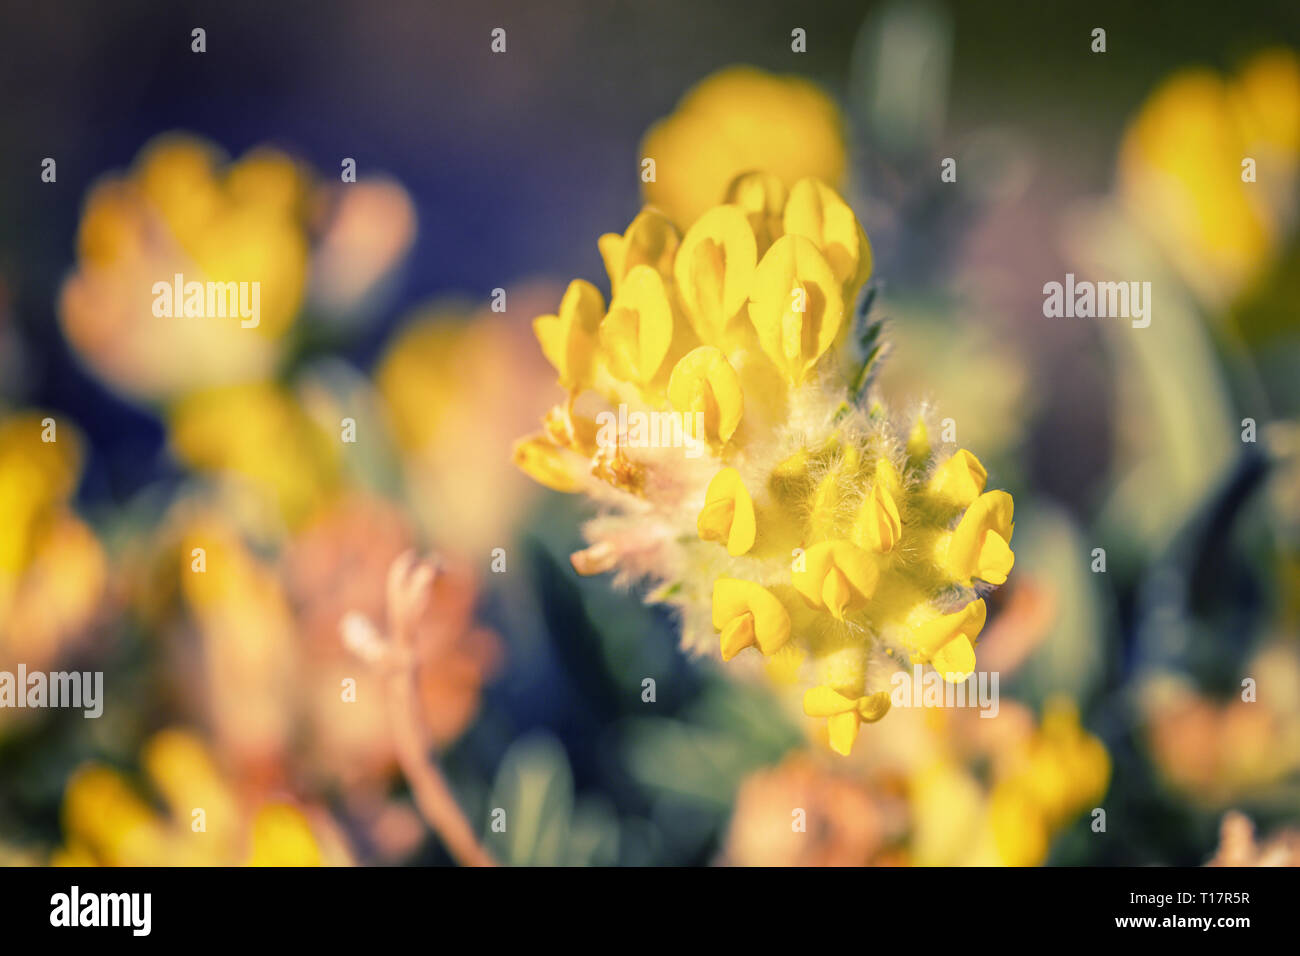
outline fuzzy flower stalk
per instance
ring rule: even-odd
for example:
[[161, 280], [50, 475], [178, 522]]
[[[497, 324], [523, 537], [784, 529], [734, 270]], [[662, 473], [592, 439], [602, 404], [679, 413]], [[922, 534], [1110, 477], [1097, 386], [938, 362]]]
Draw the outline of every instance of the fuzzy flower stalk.
[[686, 649], [763, 662], [772, 678], [803, 683], [805, 714], [826, 721], [831, 748], [848, 755], [863, 723], [880, 720], [890, 708], [890, 679], [901, 658], [932, 666], [951, 681], [963, 681], [975, 668], [974, 646], [987, 616], [981, 591], [1004, 582], [1012, 567], [1013, 502], [1004, 491], [985, 491], [986, 470], [971, 452], [933, 443], [929, 412], [897, 418], [874, 396], [871, 377], [883, 347], [879, 324], [868, 319], [873, 252], [848, 203], [821, 181], [806, 177], [788, 188], [775, 176], [756, 171], [735, 178], [721, 203], [700, 215], [683, 234], [653, 206], [644, 209], [622, 235], [606, 234], [598, 242], [611, 285], [610, 303], [589, 281], [572, 281], [555, 314], [536, 318], [534, 331], [568, 398], [545, 415], [541, 431], [516, 443], [514, 460], [529, 476], [554, 490], [587, 495], [600, 512], [583, 529], [590, 546], [571, 557], [578, 573], [616, 572], [615, 584], [645, 586], [650, 600], [678, 610]]

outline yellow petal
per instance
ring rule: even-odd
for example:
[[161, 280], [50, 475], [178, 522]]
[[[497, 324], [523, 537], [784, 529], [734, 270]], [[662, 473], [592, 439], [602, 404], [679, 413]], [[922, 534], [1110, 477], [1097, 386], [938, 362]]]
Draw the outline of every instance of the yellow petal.
[[898, 487], [896, 471], [884, 458], [877, 464], [877, 478], [859, 510], [854, 527], [854, 541], [860, 545], [880, 553], [890, 552], [897, 544], [902, 536], [902, 524], [894, 493]]
[[857, 712], [863, 722], [873, 723], [883, 718], [888, 712], [891, 706], [891, 696], [889, 691], [880, 691], [874, 694], [859, 698], [856, 702]]
[[792, 584], [812, 607], [828, 609], [837, 617], [841, 617], [845, 611], [864, 607], [874, 592], [880, 573], [872, 556], [849, 542], [836, 540], [818, 543], [810, 546], [803, 554], [803, 570], [792, 572]]
[[1009, 546], [1013, 528], [1013, 502], [1010, 495], [1001, 491], [983, 493], [970, 505], [953, 533], [948, 548], [946, 563], [948, 569], [959, 582], [968, 582], [975, 577], [997, 585], [1004, 583], [1014, 563], [1014, 555]]
[[850, 755], [859, 731], [861, 720], [857, 711], [848, 713], [834, 715], [828, 719], [828, 735], [831, 748], [838, 753], [844, 756]]
[[727, 498], [707, 502], [697, 517], [697, 532], [700, 540], [726, 542], [729, 537], [735, 513], [735, 499]]
[[621, 378], [640, 385], [648, 384], [654, 377], [667, 355], [672, 338], [673, 322], [672, 310], [662, 278], [658, 272], [646, 265], [637, 265], [628, 272], [612, 302], [608, 313], [599, 328], [600, 340], [609, 358], [612, 371]]
[[632, 222], [622, 236], [612, 233], [601, 236], [597, 243], [610, 278], [612, 294], [617, 295], [628, 274], [638, 266], [647, 266], [666, 277], [670, 275], [679, 244], [679, 237], [676, 227], [658, 210], [646, 207]]
[[985, 624], [987, 612], [985, 602], [978, 598], [956, 612], [944, 615], [915, 628], [908, 640], [922, 660], [930, 661], [938, 672], [954, 682], [964, 680], [976, 667], [973, 643]]
[[842, 620], [846, 611], [853, 599], [852, 589], [845, 575], [837, 568], [831, 567], [823, 581], [821, 595], [823, 604], [835, 618]]
[[977, 458], [967, 450], [961, 449], [941, 465], [936, 471], [929, 483], [930, 490], [937, 495], [951, 501], [961, 507], [967, 507], [982, 493], [987, 479], [987, 472]]
[[811, 717], [827, 717], [855, 711], [857, 704], [854, 699], [841, 694], [829, 687], [823, 686], [817, 686], [806, 691], [803, 702], [804, 713]]
[[783, 234], [782, 216], [787, 198], [787, 190], [779, 176], [768, 172], [756, 171], [739, 175], [729, 186], [726, 196], [726, 202], [741, 208], [749, 222], [757, 243], [757, 253], [761, 256], [773, 242]]
[[285, 804], [269, 804], [259, 809], [253, 821], [251, 839], [252, 845], [249, 866], [321, 866], [321, 851], [306, 817], [295, 807]]
[[[684, 355], [674, 367], [668, 385], [668, 398], [674, 409], [684, 415], [702, 414], [705, 434], [695, 436], [725, 442], [732, 437], [743, 415], [743, 392], [739, 377], [734, 368], [719, 349], [709, 346], [701, 346]], [[689, 426], [694, 430], [694, 421], [688, 418]]]
[[514, 464], [539, 483], [558, 492], [573, 493], [581, 490], [583, 473], [582, 460], [572, 453], [557, 447], [545, 435], [537, 435], [518, 440], [515, 445], [512, 454]]
[[836, 192], [817, 179], [805, 178], [792, 187], [784, 209], [783, 224], [785, 234], [802, 236], [810, 240], [821, 250], [840, 284], [860, 283], [869, 277], [872, 266], [871, 248], [852, 210]]
[[688, 230], [677, 253], [674, 266], [674, 276], [693, 328], [704, 344], [725, 345], [727, 325], [745, 306], [757, 260], [756, 242], [748, 220], [740, 207], [723, 204], [710, 210]]
[[861, 723], [879, 721], [890, 709], [890, 693], [885, 691], [853, 699], [827, 686], [818, 686], [808, 690], [804, 695], [803, 710], [809, 717], [828, 717], [828, 735], [831, 748], [846, 756], [850, 753], [859, 731]]
[[545, 356], [557, 371], [561, 385], [571, 392], [588, 384], [596, 343], [596, 331], [605, 313], [603, 296], [592, 284], [581, 280], [573, 280], [567, 289], [561, 303], [558, 315], [543, 315], [534, 320], [533, 329]]
[[800, 384], [809, 370], [833, 342], [844, 320], [844, 310], [842, 290], [825, 258], [813, 243], [804, 237], [787, 235], [777, 240], [763, 257], [755, 271], [749, 306], [749, 314], [764, 352], [792, 384]]
[[714, 582], [712, 613], [713, 627], [723, 632], [733, 620], [744, 615], [751, 615], [755, 642], [764, 655], [771, 655], [785, 645], [789, 638], [791, 625], [788, 613], [778, 598], [765, 588], [753, 582], [732, 578], [719, 578]]
[[730, 555], [739, 556], [749, 551], [756, 539], [756, 517], [753, 501], [735, 468], [724, 468], [712, 479], [706, 491], [705, 504], [697, 519], [697, 530], [702, 540], [717, 540], [725, 543]]
[[755, 623], [753, 613], [747, 611], [732, 619], [724, 625], [721, 634], [720, 646], [722, 659], [727, 662], [746, 647], [753, 646], [756, 642]]

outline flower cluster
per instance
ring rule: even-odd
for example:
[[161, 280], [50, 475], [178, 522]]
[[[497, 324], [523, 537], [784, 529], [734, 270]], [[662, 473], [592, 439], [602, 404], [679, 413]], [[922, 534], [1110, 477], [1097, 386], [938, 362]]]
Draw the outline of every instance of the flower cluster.
[[[873, 251], [848, 203], [819, 179], [802, 178], [787, 190], [776, 175], [753, 171], [735, 178], [721, 203], [698, 217], [683, 234], [653, 206], [642, 211], [622, 235], [608, 234], [598, 241], [613, 292], [608, 306], [595, 285], [575, 279], [555, 313], [535, 319], [534, 331], [569, 398], [545, 415], [542, 431], [517, 443], [514, 460], [532, 477], [555, 490], [588, 494], [603, 510], [584, 530], [591, 546], [572, 557], [580, 574], [617, 570], [619, 583], [648, 583], [651, 599], [677, 608], [688, 648], [718, 647], [725, 661], [753, 646], [775, 676], [805, 682], [804, 712], [828, 721], [830, 745], [847, 755], [863, 722], [879, 720], [889, 708], [887, 656], [903, 653], [961, 681], [975, 668], [973, 646], [986, 619], [980, 584], [1001, 585], [1011, 569], [1012, 499], [1002, 491], [985, 492], [986, 471], [973, 454], [934, 443], [928, 412], [895, 420], [872, 394], [869, 380], [881, 348], [878, 326], [865, 318]], [[621, 423], [642, 421], [680, 415], [676, 430], [686, 441], [652, 441]], [[611, 407], [620, 407], [619, 428], [610, 435]]]

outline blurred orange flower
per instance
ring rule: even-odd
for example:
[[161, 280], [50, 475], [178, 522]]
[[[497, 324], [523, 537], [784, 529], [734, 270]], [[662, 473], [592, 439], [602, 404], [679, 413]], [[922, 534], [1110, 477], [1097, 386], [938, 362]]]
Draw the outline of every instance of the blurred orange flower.
[[795, 753], [773, 768], [765, 769], [746, 777], [738, 793], [723, 853], [725, 863], [744, 866], [855, 866], [898, 862], [889, 848], [902, 838], [905, 813], [901, 793], [881, 787], [874, 788], [838, 767], [833, 768], [808, 753]]

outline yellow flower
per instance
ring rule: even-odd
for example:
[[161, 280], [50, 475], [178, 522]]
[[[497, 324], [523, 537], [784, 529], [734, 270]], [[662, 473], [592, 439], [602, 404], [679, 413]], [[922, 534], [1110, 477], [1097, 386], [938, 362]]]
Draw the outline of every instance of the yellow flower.
[[265, 379], [273, 373], [288, 343], [288, 334], [308, 300], [337, 319], [364, 311], [369, 295], [401, 259], [415, 236], [413, 205], [402, 187], [387, 179], [344, 184], [316, 180], [306, 168], [278, 150], [259, 147], [232, 161], [211, 143], [191, 135], [169, 134], [145, 144], [129, 170], [104, 176], [88, 193], [77, 236], [77, 266], [60, 291], [59, 316], [67, 341], [96, 376], [130, 397], [167, 402], [192, 390]]
[[968, 507], [983, 491], [987, 478], [987, 472], [975, 456], [965, 449], [960, 449], [937, 470], [929, 483], [930, 490], [937, 496], [963, 508]]
[[573, 280], [562, 299], [558, 315], [544, 315], [534, 320], [534, 331], [544, 353], [559, 374], [560, 384], [569, 390], [578, 390], [590, 383], [591, 367], [597, 346], [596, 331], [605, 313], [604, 297], [594, 286], [582, 280]]
[[899, 488], [899, 477], [891, 462], [882, 458], [877, 463], [877, 474], [871, 490], [859, 510], [854, 529], [857, 543], [880, 553], [889, 552], [899, 541], [902, 534], [902, 523], [895, 496]]
[[813, 242], [801, 236], [787, 235], [775, 241], [755, 270], [749, 306], [749, 315], [764, 351], [791, 384], [801, 384], [809, 371], [837, 337], [844, 319], [845, 306], [839, 283], [826, 260]]
[[1014, 555], [1009, 546], [1014, 524], [1012, 520], [1013, 502], [1010, 495], [1000, 491], [982, 493], [969, 507], [961, 519], [948, 544], [947, 567], [958, 581], [968, 584], [974, 577], [996, 585], [1004, 584], [1014, 562]]
[[673, 338], [673, 311], [662, 275], [649, 266], [639, 265], [633, 267], [625, 276], [619, 292], [614, 295], [609, 311], [599, 325], [600, 341], [613, 373], [620, 378], [643, 386], [649, 386], [663, 365]]
[[880, 691], [870, 695], [853, 698], [845, 696], [828, 687], [823, 686], [809, 689], [804, 696], [804, 712], [811, 717], [828, 717], [829, 742], [833, 750], [843, 755], [850, 754], [862, 723], [873, 723], [884, 717], [891, 705], [889, 691]]
[[738, 579], [720, 578], [713, 584], [712, 617], [714, 627], [721, 631], [721, 653], [724, 660], [729, 660], [746, 647], [757, 646], [764, 655], [772, 655], [781, 649], [789, 639], [791, 623], [788, 612], [778, 599], [768, 590], [752, 582]]
[[697, 517], [697, 529], [701, 540], [722, 542], [732, 556], [743, 555], [753, 547], [757, 528], [753, 502], [741, 479], [740, 474], [733, 468], [726, 468], [719, 472], [710, 483], [706, 491], [704, 507]]
[[[675, 410], [687, 416], [702, 415], [704, 434], [695, 436], [724, 443], [733, 436], [743, 416], [744, 396], [739, 376], [722, 351], [710, 346], [701, 346], [684, 355], [674, 367], [668, 386], [668, 398]], [[686, 422], [695, 434], [694, 417], [688, 417]]]
[[54, 865], [150, 866], [319, 865], [325, 861], [322, 845], [302, 811], [289, 804], [265, 804], [250, 812], [219, 768], [205, 743], [189, 731], [168, 728], [146, 742], [141, 759], [148, 783], [161, 800], [161, 810], [137, 791], [133, 784], [117, 770], [91, 763], [75, 772], [65, 790], [62, 811], [65, 845], [52, 856]]
[[[536, 422], [535, 406], [556, 400], [552, 367], [568, 389], [584, 387], [597, 373], [595, 324], [604, 317], [604, 299], [588, 282], [571, 284], [556, 311], [557, 289], [550, 283], [507, 288], [509, 313], [493, 313], [487, 303], [473, 311], [451, 302], [423, 306], [401, 325], [376, 366], [374, 376], [382, 411], [400, 455], [403, 475], [425, 535], [442, 549], [462, 553], [486, 552], [508, 540], [539, 490], [501, 455], [501, 449]], [[553, 312], [538, 319], [531, 331], [517, 316]], [[355, 448], [365, 450], [372, 442], [362, 433]], [[544, 345], [544, 353], [533, 346], [534, 333]], [[580, 458], [581, 474], [589, 473], [589, 462]], [[357, 414], [351, 409], [340, 409], [338, 416]], [[370, 430], [358, 416], [358, 426]]]
[[[906, 652], [956, 678], [975, 669], [973, 645], [986, 616], [972, 579], [1000, 585], [1011, 568], [1011, 498], [1003, 492], [983, 493], [985, 471], [971, 453], [935, 454], [924, 418], [899, 427], [869, 388], [870, 357], [859, 350], [849, 320], [872, 263], [870, 244], [849, 206], [826, 183], [805, 177], [786, 186], [784, 177], [759, 170], [737, 178], [718, 203], [693, 215], [679, 244], [666, 221], [643, 213], [625, 234], [605, 236], [600, 244], [616, 291], [605, 315], [586, 314], [580, 325], [599, 342], [587, 375], [574, 375], [564, 311], [537, 321], [536, 334], [568, 394], [566, 403], [543, 415], [543, 430], [516, 445], [516, 463], [550, 488], [588, 493], [603, 509], [584, 531], [590, 546], [571, 557], [580, 574], [616, 572], [616, 582], [646, 581], [654, 597], [681, 612], [684, 646], [703, 652], [718, 648], [724, 661], [757, 644], [773, 680], [810, 684], [807, 712], [828, 719], [830, 745], [847, 754], [863, 723], [883, 718], [889, 700], [880, 690], [890, 653]], [[620, 420], [687, 417], [678, 439], [649, 441], [629, 424], [617, 441], [592, 442], [588, 413]]]
[[750, 67], [731, 67], [708, 76], [684, 96], [673, 113], [653, 126], [644, 137], [641, 156], [656, 160], [656, 179], [644, 184], [645, 201], [664, 211], [683, 230], [719, 201], [737, 175], [762, 169], [788, 187], [804, 177], [816, 177], [838, 187], [845, 172], [846, 156], [842, 123], [837, 107], [817, 86], [799, 77], [772, 75]]
[[292, 705], [282, 690], [297, 674], [294, 616], [274, 567], [259, 557], [223, 516], [198, 513], [182, 516], [173, 567], [178, 577], [181, 597], [201, 649], [205, 697], [210, 723], [222, 754], [242, 764], [263, 766], [281, 760], [288, 747], [292, 730]]
[[1048, 701], [1039, 729], [1012, 755], [995, 783], [991, 797], [991, 818], [1000, 854], [1007, 865], [1037, 865], [1045, 858], [1050, 837], [1072, 818], [1104, 795], [1110, 779], [1110, 758], [1102, 742], [1081, 728], [1075, 704], [1062, 697]]
[[827, 541], [812, 545], [802, 557], [802, 568], [796, 568], [790, 577], [794, 586], [811, 606], [829, 611], [836, 619], [843, 620], [847, 610], [865, 607], [874, 593], [880, 574], [878, 566], [866, 552], [847, 541]]
[[56, 658], [68, 642], [85, 632], [100, 607], [107, 579], [107, 560], [95, 534], [68, 506], [81, 474], [81, 440], [69, 422], [29, 410], [0, 420], [0, 666], [22, 660], [33, 670]]
[[670, 274], [679, 244], [679, 234], [675, 226], [658, 210], [647, 208], [637, 216], [622, 235], [612, 233], [601, 236], [597, 243], [610, 280], [613, 294], [617, 295], [623, 281], [631, 270], [638, 266], [647, 266], [666, 276]]
[[726, 346], [729, 326], [739, 315], [746, 302], [757, 262], [756, 240], [748, 219], [739, 206], [724, 205], [715, 207], [695, 222], [687, 232], [674, 263], [674, 279], [694, 321], [696, 335], [707, 345]]
[[340, 445], [312, 420], [290, 392], [270, 383], [252, 383], [193, 392], [177, 403], [168, 414], [171, 443], [180, 458], [195, 469], [217, 473], [235, 481], [241, 489], [251, 491], [256, 500], [271, 506], [291, 526], [297, 526], [326, 501], [337, 485]]
[[984, 600], [974, 600], [957, 612], [940, 616], [916, 627], [908, 639], [920, 660], [931, 662], [939, 672], [954, 682], [962, 682], [975, 668], [974, 642], [985, 624], [987, 611]]
[[295, 867], [312, 867], [322, 865], [321, 851], [308, 821], [299, 810], [288, 804], [270, 804], [259, 809], [253, 820], [251, 838], [252, 848], [248, 862], [249, 866]]
[[849, 206], [832, 189], [816, 179], [804, 179], [795, 183], [790, 191], [783, 217], [784, 234], [802, 236], [812, 241], [823, 253], [838, 281], [843, 284], [864, 282], [870, 275], [873, 261], [869, 241]]
[[514, 447], [512, 457], [514, 464], [535, 481], [548, 488], [563, 493], [576, 493], [582, 489], [584, 481], [583, 459], [569, 451], [558, 447], [544, 434], [519, 440]]
[[[308, 276], [308, 180], [290, 158], [271, 150], [257, 150], [229, 164], [212, 145], [192, 137], [170, 135], [144, 148], [130, 173], [107, 177], [89, 193], [78, 236], [79, 268], [62, 289], [60, 315], [68, 341], [100, 377], [127, 394], [149, 398], [168, 398], [194, 388], [264, 377], [272, 371], [284, 337], [302, 305]], [[197, 318], [184, 314], [188, 293], [168, 310], [158, 310], [158, 282], [170, 293], [180, 275], [182, 284], [244, 284], [250, 317], [234, 314], [227, 298], [215, 315]], [[257, 291], [257, 317], [251, 317], [254, 286]]]
[[[1300, 161], [1300, 59], [1290, 50], [1274, 49], [1255, 54], [1233, 78], [1204, 69], [1184, 70], [1165, 80], [1149, 98], [1124, 134], [1118, 162], [1119, 194], [1136, 222], [1151, 232], [1191, 286], [1212, 306], [1225, 306], [1277, 259], [1296, 208], [1294, 183]], [[1244, 161], [1253, 160], [1254, 182], [1244, 179]]]

